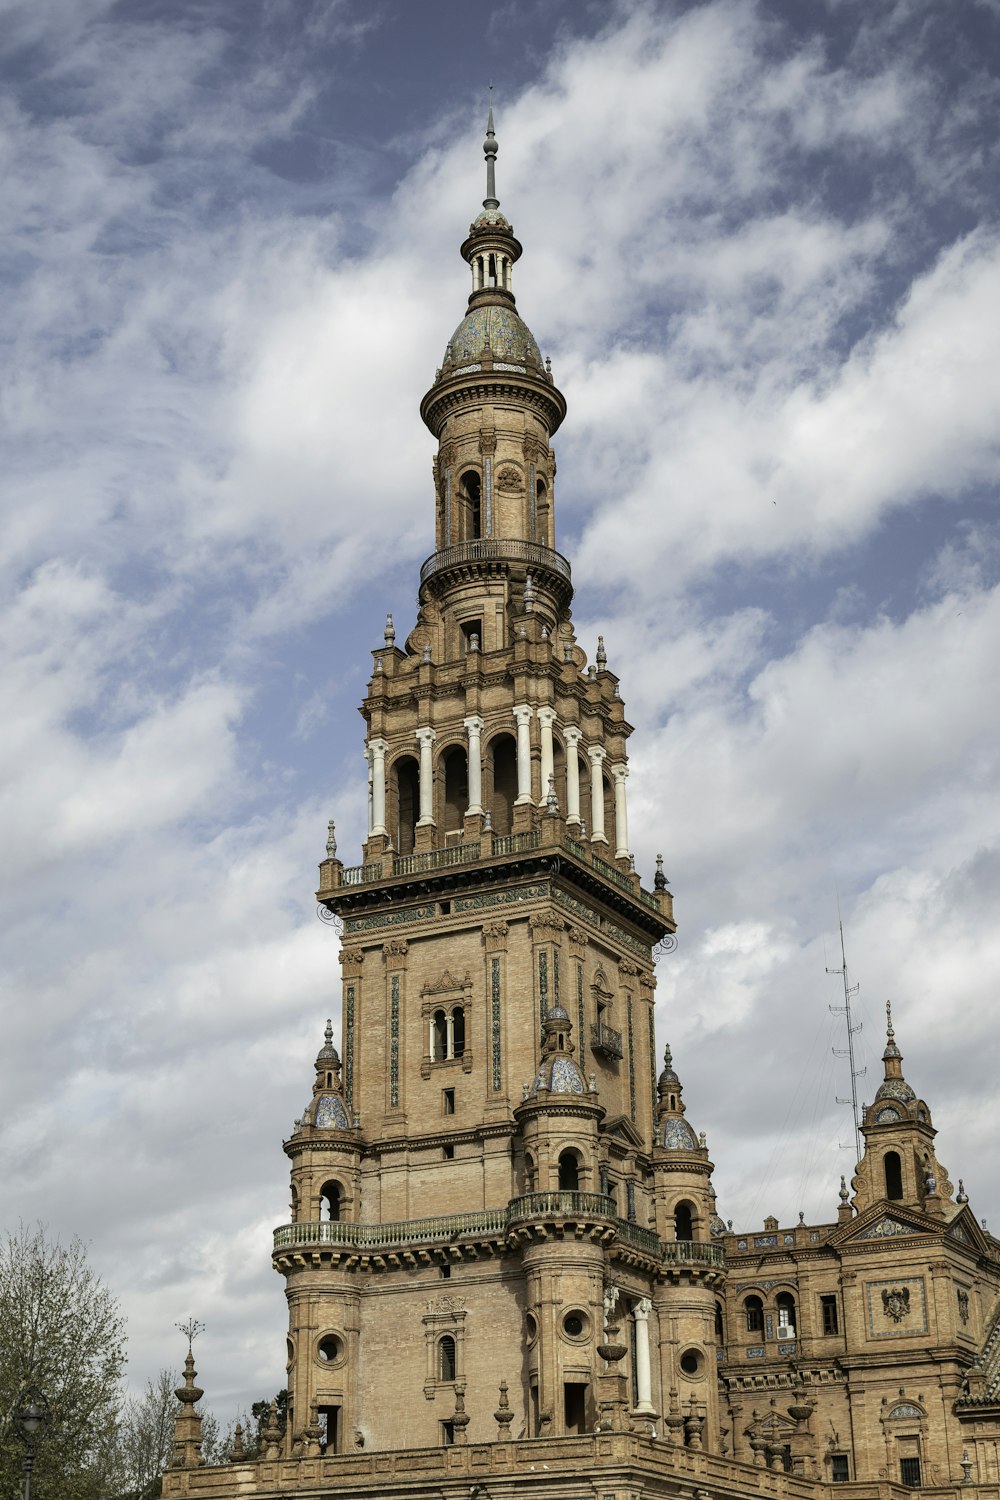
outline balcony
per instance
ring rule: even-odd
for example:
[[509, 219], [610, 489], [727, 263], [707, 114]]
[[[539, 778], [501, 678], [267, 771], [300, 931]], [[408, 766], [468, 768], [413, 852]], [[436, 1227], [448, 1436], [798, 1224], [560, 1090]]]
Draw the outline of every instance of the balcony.
[[599, 1219], [615, 1222], [616, 1216], [616, 1206], [613, 1199], [602, 1194], [582, 1191], [559, 1190], [546, 1192], [535, 1192], [512, 1200], [507, 1208], [509, 1225], [546, 1218], [576, 1218]]
[[474, 569], [483, 564], [503, 566], [512, 562], [522, 564], [535, 575], [548, 573], [570, 585], [571, 571], [569, 562], [559, 553], [540, 544], [515, 538], [481, 538], [451, 545], [436, 552], [423, 563], [420, 572], [420, 586], [438, 574], [458, 569]]
[[660, 1258], [665, 1265], [687, 1265], [716, 1267], [721, 1269], [725, 1264], [723, 1246], [709, 1242], [681, 1241], [664, 1241], [660, 1240]]
[[367, 1224], [343, 1220], [325, 1221], [300, 1221], [274, 1230], [274, 1250], [316, 1246], [335, 1246], [358, 1251], [380, 1251], [417, 1244], [447, 1243], [466, 1236], [505, 1236], [508, 1225], [507, 1209], [501, 1208], [469, 1213], [378, 1224]]
[[591, 1050], [600, 1055], [613, 1060], [620, 1060], [623, 1056], [623, 1039], [622, 1032], [601, 1022], [591, 1025]]

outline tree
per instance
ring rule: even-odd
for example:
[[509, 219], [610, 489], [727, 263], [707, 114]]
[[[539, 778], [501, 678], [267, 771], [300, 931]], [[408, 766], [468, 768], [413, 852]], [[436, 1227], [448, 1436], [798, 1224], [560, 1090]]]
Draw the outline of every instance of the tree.
[[128, 1398], [121, 1412], [118, 1429], [118, 1446], [121, 1495], [129, 1500], [152, 1500], [161, 1494], [162, 1476], [170, 1458], [175, 1418], [178, 1408], [175, 1389], [179, 1382], [177, 1374], [163, 1368], [155, 1380], [148, 1380], [142, 1396]]
[[95, 1500], [118, 1489], [116, 1421], [121, 1402], [125, 1354], [124, 1323], [117, 1302], [88, 1263], [85, 1245], [75, 1237], [68, 1246], [47, 1240], [44, 1226], [23, 1227], [0, 1242], [0, 1494], [19, 1494], [24, 1453], [16, 1418], [26, 1390], [33, 1386], [43, 1392], [53, 1417], [37, 1445], [32, 1482], [33, 1500]]

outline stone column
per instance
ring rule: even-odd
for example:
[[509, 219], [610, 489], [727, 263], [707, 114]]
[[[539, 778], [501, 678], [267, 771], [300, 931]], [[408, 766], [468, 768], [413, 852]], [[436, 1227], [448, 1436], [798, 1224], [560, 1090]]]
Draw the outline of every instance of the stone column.
[[636, 1412], [651, 1414], [655, 1411], [651, 1399], [651, 1373], [648, 1334], [648, 1319], [652, 1306], [650, 1299], [644, 1297], [634, 1305], [633, 1312], [635, 1339], [637, 1390]]
[[554, 759], [553, 726], [556, 716], [555, 710], [548, 706], [542, 706], [537, 711], [540, 727], [540, 765], [541, 793], [539, 805], [544, 806], [548, 796], [550, 780], [554, 773]]
[[591, 842], [607, 844], [604, 820], [604, 794], [602, 766], [607, 751], [601, 746], [592, 746], [587, 750], [591, 765]]
[[416, 735], [419, 745], [419, 810], [418, 827], [430, 826], [434, 825], [433, 806], [433, 779], [432, 746], [436, 737], [435, 733], [429, 726], [417, 730]]
[[567, 823], [579, 825], [582, 821], [580, 811], [580, 793], [578, 747], [581, 739], [581, 732], [576, 726], [568, 726], [563, 730], [566, 747], [567, 795]]
[[445, 1056], [448, 1061], [454, 1059], [454, 1017], [453, 1012], [449, 1011], [446, 1014], [446, 1045]]
[[626, 783], [629, 773], [627, 765], [617, 765], [612, 769], [615, 797], [616, 838], [615, 859], [629, 859], [627, 816]]
[[531, 766], [530, 723], [532, 708], [528, 705], [520, 705], [513, 708], [513, 714], [517, 727], [517, 770], [518, 792], [515, 804], [525, 804], [532, 802], [531, 789]]
[[485, 723], [479, 716], [471, 716], [463, 720], [468, 736], [468, 792], [469, 800], [466, 815], [483, 815], [482, 796], [482, 764], [481, 735]]
[[369, 747], [365, 752], [367, 767], [368, 836], [371, 837], [373, 830], [373, 789], [372, 766], [372, 755]]
[[386, 797], [385, 756], [388, 748], [387, 742], [382, 739], [370, 740], [369, 748], [372, 756], [372, 825], [371, 832], [373, 836], [387, 836], [386, 817]]

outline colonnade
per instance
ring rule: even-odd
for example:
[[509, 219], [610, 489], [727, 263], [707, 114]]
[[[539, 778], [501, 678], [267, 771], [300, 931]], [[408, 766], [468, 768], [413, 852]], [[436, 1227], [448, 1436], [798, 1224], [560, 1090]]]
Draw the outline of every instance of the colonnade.
[[[598, 844], [609, 842], [605, 824], [604, 767], [608, 751], [601, 745], [583, 746], [581, 729], [570, 724], [562, 730], [566, 751], [566, 822], [579, 828], [582, 824], [579, 752], [584, 749], [590, 764], [590, 842]], [[538, 715], [541, 795], [538, 805], [545, 806], [554, 774], [556, 709], [544, 704], [537, 709], [523, 703], [512, 708], [516, 742], [517, 793], [514, 805], [532, 804], [531, 767], [532, 748], [531, 719]], [[383, 738], [371, 738], [367, 748], [369, 791], [368, 836], [388, 836], [386, 817], [386, 757], [389, 746]], [[482, 781], [484, 719], [474, 714], [463, 720], [468, 760], [468, 804], [466, 815], [483, 816]], [[430, 726], [416, 729], [419, 769], [419, 812], [416, 827], [434, 826], [434, 769], [433, 746], [438, 735]], [[619, 763], [609, 767], [614, 789], [615, 827], [615, 859], [629, 859], [626, 784], [629, 766]]]

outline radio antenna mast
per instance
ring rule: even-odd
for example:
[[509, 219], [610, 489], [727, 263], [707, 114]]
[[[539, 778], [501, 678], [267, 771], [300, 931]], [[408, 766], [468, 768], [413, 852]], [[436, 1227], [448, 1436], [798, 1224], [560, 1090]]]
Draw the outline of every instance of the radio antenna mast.
[[826, 968], [827, 974], [843, 976], [844, 1006], [828, 1006], [831, 1014], [844, 1015], [847, 1033], [847, 1049], [831, 1049], [836, 1057], [848, 1057], [851, 1083], [851, 1099], [835, 1098], [838, 1104], [851, 1104], [855, 1140], [856, 1160], [861, 1161], [861, 1151], [857, 1080], [866, 1075], [866, 1068], [855, 1069], [854, 1036], [862, 1030], [862, 1022], [853, 1023], [851, 1007], [852, 999], [858, 995], [859, 985], [850, 985], [846, 958], [843, 923], [841, 918], [838, 923], [839, 928], [842, 962], [840, 969]]

